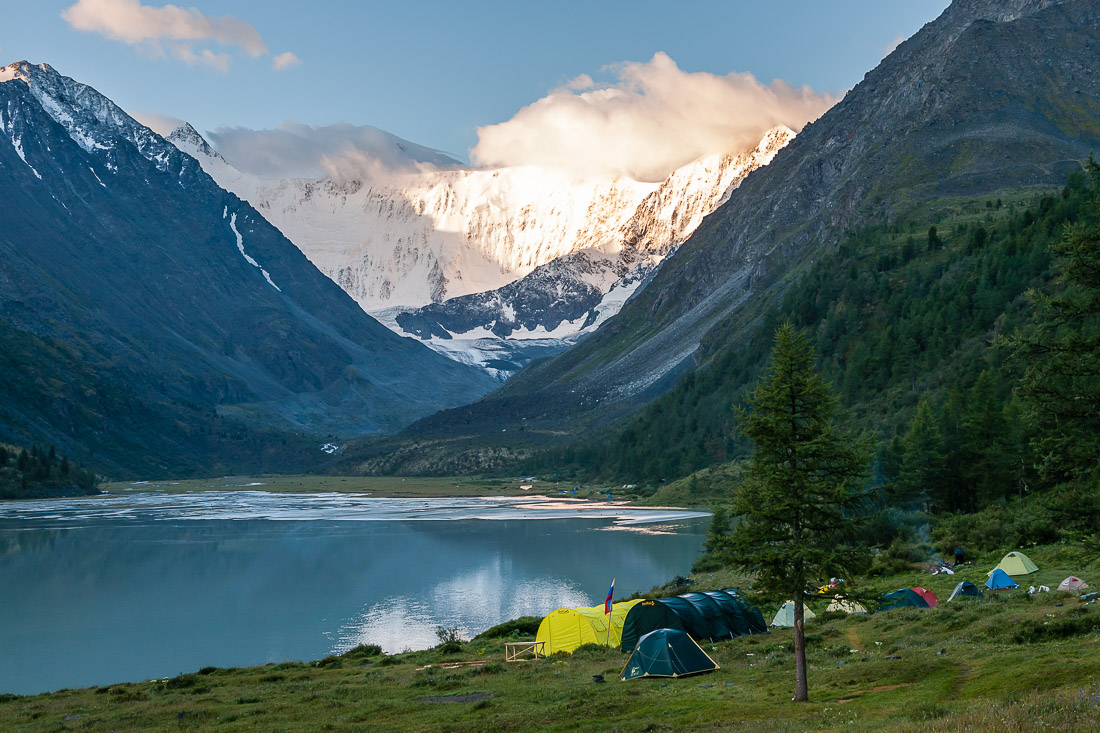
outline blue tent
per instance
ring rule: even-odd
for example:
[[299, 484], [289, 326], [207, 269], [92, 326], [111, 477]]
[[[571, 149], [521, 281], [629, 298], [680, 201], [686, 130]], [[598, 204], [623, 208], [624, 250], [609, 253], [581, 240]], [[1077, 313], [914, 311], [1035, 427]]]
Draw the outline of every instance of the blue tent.
[[1002, 589], [1017, 588], [1018, 584], [1003, 570], [998, 567], [994, 569], [986, 582], [987, 589]]

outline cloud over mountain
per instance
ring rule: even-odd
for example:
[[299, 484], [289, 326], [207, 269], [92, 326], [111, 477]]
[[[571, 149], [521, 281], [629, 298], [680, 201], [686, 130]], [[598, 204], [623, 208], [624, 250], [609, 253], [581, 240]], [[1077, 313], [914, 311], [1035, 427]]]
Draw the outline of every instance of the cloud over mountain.
[[616, 82], [599, 86], [587, 75], [580, 76], [523, 109], [508, 121], [478, 128], [479, 142], [470, 152], [472, 163], [481, 166], [538, 165], [569, 169], [580, 175], [626, 175], [640, 180], [661, 181], [673, 170], [705, 154], [739, 152], [754, 146], [765, 131], [781, 124], [798, 131], [834, 104], [838, 98], [804, 87], [796, 88], [779, 79], [765, 85], [748, 73], [733, 73], [723, 76], [702, 72], [691, 73], [681, 70], [667, 54], [659, 52], [647, 63], [629, 62], [614, 67]]

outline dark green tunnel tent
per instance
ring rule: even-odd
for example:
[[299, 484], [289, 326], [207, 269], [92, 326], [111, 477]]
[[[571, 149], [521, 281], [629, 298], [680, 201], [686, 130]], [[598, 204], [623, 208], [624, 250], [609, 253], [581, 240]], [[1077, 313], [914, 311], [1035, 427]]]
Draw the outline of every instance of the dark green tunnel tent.
[[699, 592], [688, 593], [680, 596], [644, 601], [631, 608], [624, 622], [621, 643], [622, 651], [632, 651], [642, 636], [658, 629], [670, 629], [684, 631], [697, 640], [717, 641], [750, 634], [767, 633], [767, 626], [760, 611], [747, 605], [733, 590]]

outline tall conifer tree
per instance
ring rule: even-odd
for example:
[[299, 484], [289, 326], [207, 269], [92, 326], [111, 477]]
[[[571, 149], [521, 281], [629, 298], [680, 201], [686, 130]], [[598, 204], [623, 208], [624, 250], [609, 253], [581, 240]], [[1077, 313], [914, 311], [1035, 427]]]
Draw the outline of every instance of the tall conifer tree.
[[792, 598], [795, 605], [795, 640], [796, 686], [795, 701], [808, 701], [808, 684], [805, 654], [804, 603], [811, 581], [857, 569], [866, 561], [867, 550], [854, 542], [853, 522], [865, 509], [865, 487], [871, 453], [869, 437], [845, 432], [836, 426], [838, 400], [829, 384], [814, 371], [815, 352], [806, 336], [787, 322], [777, 330], [769, 368], [750, 396], [747, 411], [738, 410], [740, 431], [754, 443], [750, 464], [735, 496], [731, 512], [740, 518], [729, 539], [731, 553], [741, 567], [756, 574], [756, 584], [777, 599]]

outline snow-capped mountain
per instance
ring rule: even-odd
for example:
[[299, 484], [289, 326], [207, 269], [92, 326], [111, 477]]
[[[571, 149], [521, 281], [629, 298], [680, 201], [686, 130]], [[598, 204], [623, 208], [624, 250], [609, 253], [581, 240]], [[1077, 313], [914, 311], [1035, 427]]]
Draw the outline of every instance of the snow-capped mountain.
[[167, 138], [194, 157], [219, 184], [249, 201], [301, 248], [311, 260], [367, 310], [400, 334], [416, 336], [455, 359], [480, 365], [503, 378], [534, 357], [556, 351], [611, 317], [670, 251], [684, 241], [751, 171], [767, 163], [795, 134], [785, 126], [768, 131], [755, 149], [738, 155], [713, 155], [694, 161], [657, 183], [629, 179], [585, 180], [564, 171], [529, 166], [484, 170], [459, 169], [392, 172], [377, 168], [369, 177], [265, 180], [241, 173], [213, 150], [188, 124]]
[[481, 370], [460, 364], [380, 325], [249, 204], [218, 186], [196, 161], [138, 122], [93, 88], [59, 74], [51, 66], [23, 62], [0, 68], [0, 334], [0, 442], [54, 444], [78, 456], [95, 455], [96, 465], [131, 474], [160, 475], [217, 470], [259, 470], [298, 455], [314, 440], [394, 431], [431, 412], [477, 399], [496, 384]]

